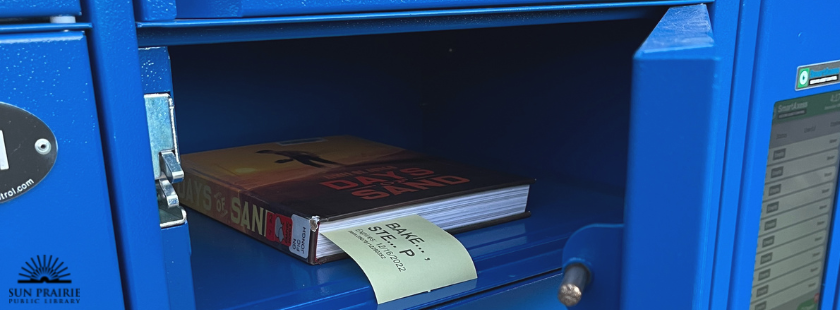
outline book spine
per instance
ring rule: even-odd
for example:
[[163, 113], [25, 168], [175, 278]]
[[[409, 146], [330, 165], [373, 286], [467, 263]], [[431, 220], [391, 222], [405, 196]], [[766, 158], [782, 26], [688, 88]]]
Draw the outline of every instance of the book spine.
[[305, 225], [306, 229], [310, 226], [309, 221], [303, 217], [270, 205], [240, 190], [201, 176], [193, 171], [185, 171], [185, 177], [182, 182], [174, 184], [175, 189], [182, 205], [214, 219], [251, 237], [311, 264], [315, 263], [315, 256], [312, 236], [318, 233], [306, 231], [306, 236], [302, 238], [292, 233], [300, 230], [299, 226]]

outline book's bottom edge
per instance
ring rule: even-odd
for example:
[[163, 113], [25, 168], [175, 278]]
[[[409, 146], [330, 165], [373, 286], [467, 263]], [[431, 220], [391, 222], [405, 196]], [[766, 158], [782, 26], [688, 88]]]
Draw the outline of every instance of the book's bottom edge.
[[[447, 230], [451, 234], [456, 234], [479, 229], [509, 222], [516, 220], [527, 218], [531, 215], [530, 211], [526, 211], [524, 212], [499, 218], [484, 222], [464, 226]], [[344, 252], [336, 254], [329, 255], [322, 257], [315, 257], [315, 264], [322, 264], [347, 258], [350, 256]]]

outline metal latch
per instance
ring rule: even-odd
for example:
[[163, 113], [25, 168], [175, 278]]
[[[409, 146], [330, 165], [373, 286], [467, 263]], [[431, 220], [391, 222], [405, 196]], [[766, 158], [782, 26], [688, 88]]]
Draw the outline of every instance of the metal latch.
[[[177, 143], [177, 132], [175, 126], [174, 103], [169, 93], [156, 93], [144, 95], [150, 141], [153, 170], [158, 191], [159, 203], [169, 208], [179, 208], [179, 200], [172, 185], [183, 180], [184, 174], [180, 162], [180, 156]], [[181, 213], [171, 209], [176, 214]]]

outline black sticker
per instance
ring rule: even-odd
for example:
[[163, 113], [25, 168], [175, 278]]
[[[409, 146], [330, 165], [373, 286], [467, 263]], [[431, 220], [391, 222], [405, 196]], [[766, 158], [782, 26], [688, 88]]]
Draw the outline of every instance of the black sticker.
[[772, 252], [770, 253], [768, 253], [761, 256], [760, 263], [763, 264], [771, 261], [772, 259]]
[[782, 176], [784, 172], [783, 173], [783, 168], [785, 167], [781, 166], [783, 167], [779, 167], [771, 169], [771, 178], [774, 178]]
[[54, 165], [58, 148], [54, 134], [45, 123], [31, 113], [11, 105], [0, 102], [0, 203], [4, 203], [20, 196], [35, 186], [46, 177]]
[[759, 274], [759, 280], [763, 280], [769, 278], [770, 276], [770, 269], [766, 269], [768, 270], [761, 271]]
[[774, 202], [767, 205], [767, 212], [768, 214], [774, 212], [778, 210], [779, 206], [779, 202]]
[[770, 236], [772, 237], [765, 238], [762, 242], [762, 246], [765, 247], [770, 246], [774, 244], [775, 236]]
[[777, 223], [777, 219], [772, 219], [774, 220], [770, 220], [766, 222], [765, 223], [765, 231], [775, 228]]
[[769, 291], [769, 285], [765, 285], [765, 286], [758, 288], [757, 292], [756, 293], [756, 297], [762, 296], [768, 293]]

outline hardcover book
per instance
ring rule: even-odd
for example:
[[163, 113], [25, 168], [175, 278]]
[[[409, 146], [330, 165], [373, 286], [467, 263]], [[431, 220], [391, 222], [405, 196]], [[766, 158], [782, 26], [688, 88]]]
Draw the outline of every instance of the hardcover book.
[[311, 264], [317, 264], [344, 257], [342, 250], [319, 233], [416, 214], [450, 232], [468, 230], [527, 216], [526, 205], [531, 179], [462, 164], [351, 136], [333, 136], [320, 138], [253, 145], [181, 155], [181, 163], [185, 173], [184, 182], [174, 184], [182, 204], [273, 247]]

